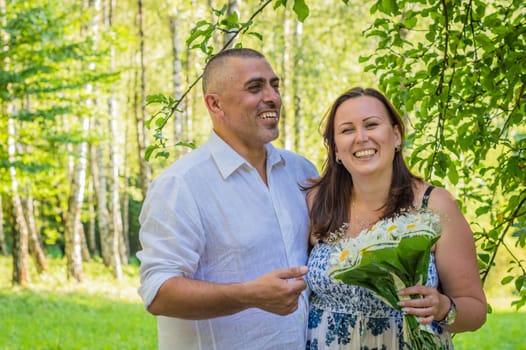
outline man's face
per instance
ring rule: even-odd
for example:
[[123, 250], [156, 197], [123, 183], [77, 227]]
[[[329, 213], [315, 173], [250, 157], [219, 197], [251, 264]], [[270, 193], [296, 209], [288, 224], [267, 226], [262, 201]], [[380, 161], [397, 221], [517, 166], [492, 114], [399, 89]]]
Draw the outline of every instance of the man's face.
[[216, 96], [218, 109], [213, 116], [214, 131], [237, 151], [244, 150], [249, 150], [253, 148], [260, 148], [267, 143], [276, 139], [279, 135], [278, 127], [281, 104], [281, 97], [279, 91], [279, 79], [275, 74], [270, 65], [265, 59], [255, 58], [229, 57], [228, 61], [217, 80], [217, 86], [212, 93]]

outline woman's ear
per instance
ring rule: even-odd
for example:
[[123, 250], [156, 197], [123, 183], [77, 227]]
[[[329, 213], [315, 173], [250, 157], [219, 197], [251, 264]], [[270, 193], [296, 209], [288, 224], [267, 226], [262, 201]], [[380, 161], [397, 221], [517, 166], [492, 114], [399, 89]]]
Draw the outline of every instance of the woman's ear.
[[395, 141], [395, 145], [401, 145], [402, 141], [402, 138], [399, 126], [398, 125], [394, 125]]

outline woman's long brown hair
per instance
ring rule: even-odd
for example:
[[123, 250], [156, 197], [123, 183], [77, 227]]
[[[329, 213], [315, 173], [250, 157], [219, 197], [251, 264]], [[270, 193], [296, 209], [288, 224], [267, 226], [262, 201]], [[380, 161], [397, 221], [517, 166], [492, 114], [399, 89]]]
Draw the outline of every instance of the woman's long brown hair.
[[395, 153], [393, 164], [393, 174], [387, 202], [382, 206], [383, 213], [381, 217], [386, 218], [394, 215], [402, 209], [412, 207], [414, 199], [413, 186], [414, 181], [421, 181], [421, 179], [410, 172], [402, 156], [402, 150], [405, 132], [405, 127], [399, 113], [385, 96], [376, 89], [356, 87], [345, 92], [336, 99], [325, 117], [324, 143], [327, 150], [327, 157], [324, 163], [322, 174], [320, 178], [311, 181], [308, 190], [317, 190], [309, 213], [311, 222], [310, 232], [322, 241], [329, 233], [338, 230], [348, 219], [352, 195], [353, 180], [351, 175], [344, 166], [336, 162], [334, 127], [334, 120], [336, 112], [342, 103], [352, 98], [363, 96], [369, 96], [377, 99], [383, 103], [387, 110], [393, 127], [398, 126], [402, 141], [399, 151]]

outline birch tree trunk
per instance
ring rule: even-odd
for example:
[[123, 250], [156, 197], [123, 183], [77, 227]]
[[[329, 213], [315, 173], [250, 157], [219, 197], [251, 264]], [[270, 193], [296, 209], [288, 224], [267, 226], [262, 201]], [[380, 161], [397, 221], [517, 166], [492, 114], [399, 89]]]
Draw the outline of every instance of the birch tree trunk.
[[[106, 142], [101, 142], [94, 147], [95, 158], [92, 161], [92, 170], [95, 178], [97, 179], [94, 184], [96, 203], [99, 234], [101, 249], [101, 253], [103, 261], [106, 266], [111, 266], [111, 245], [110, 222], [110, 215], [108, 209], [107, 196], [107, 185], [105, 163], [105, 154], [103, 150], [103, 145]], [[98, 129], [103, 127], [99, 121], [95, 121], [95, 127]]]
[[[223, 47], [230, 48], [234, 47], [235, 39], [233, 39], [235, 32], [229, 31], [224, 34], [223, 41]], [[238, 13], [238, 18], [239, 16], [239, 5], [238, 0], [229, 0], [228, 3], [227, 12], [227, 16], [229, 16], [235, 13]]]
[[[122, 202], [122, 211], [123, 233], [123, 242], [129, 255], [130, 250], [129, 233], [129, 197], [128, 188], [129, 178], [128, 159], [127, 152], [123, 153], [122, 171], [123, 175], [122, 184], [122, 196], [121, 194]], [[128, 139], [129, 130], [127, 121], [125, 122], [124, 133], [124, 140]]]
[[[31, 192], [31, 186], [24, 184], [24, 195], [21, 199], [22, 201], [23, 210], [28, 228], [29, 240], [29, 252], [35, 262], [36, 269], [39, 274], [46, 273], [48, 269], [45, 253], [44, 252], [40, 241], [39, 234], [35, 218], [35, 209], [33, 196]], [[31, 144], [26, 144], [20, 147], [20, 153], [29, 154], [34, 153]], [[23, 102], [24, 109], [31, 110], [31, 99], [28, 95]]]
[[29, 231], [27, 223], [25, 219], [21, 198], [19, 194], [19, 185], [17, 177], [17, 172], [14, 166], [16, 158], [16, 148], [15, 139], [16, 137], [15, 122], [11, 116], [13, 111], [9, 103], [7, 112], [8, 118], [8, 147], [9, 171], [11, 183], [11, 198], [14, 222], [13, 229], [13, 247], [12, 251], [13, 259], [13, 283], [25, 287], [29, 283], [30, 279], [28, 266], [29, 260], [28, 243]]
[[81, 240], [81, 250], [82, 262], [86, 262], [91, 260], [91, 256], [88, 247], [86, 237], [86, 233], [84, 227], [84, 226], [80, 220], [78, 223], [78, 227], [79, 233]]
[[292, 49], [290, 40], [291, 24], [290, 16], [287, 11], [283, 11], [284, 20], [283, 21], [283, 43], [284, 45], [281, 66], [282, 74], [283, 78], [281, 84], [281, 93], [283, 101], [280, 130], [281, 138], [285, 148], [290, 149], [292, 145], [291, 136], [289, 132], [289, 113], [292, 114], [290, 92], [291, 94], [291, 83], [290, 83], [292, 74], [291, 67], [291, 61], [290, 57]]
[[48, 272], [48, 268], [46, 258], [39, 237], [38, 229], [36, 225], [35, 216], [34, 202], [32, 197], [28, 196], [22, 200], [24, 211], [29, 232], [29, 253], [33, 256], [35, 263], [37, 271], [39, 274]]
[[[7, 151], [9, 164], [8, 169], [10, 180], [12, 215], [11, 225], [13, 234], [13, 245], [12, 249], [13, 263], [12, 283], [25, 287], [29, 283], [30, 279], [28, 267], [29, 258], [28, 245], [28, 239], [29, 233], [27, 223], [25, 219], [21, 199], [19, 193], [19, 184], [16, 169], [14, 165], [16, 160], [16, 132], [15, 121], [12, 117], [15, 113], [15, 109], [12, 101], [8, 101], [5, 106], [5, 110], [0, 110], [0, 114], [7, 116]], [[2, 21], [1, 29], [6, 27], [6, 4], [5, 0], [0, 0], [0, 21]], [[0, 38], [2, 39], [1, 48], [4, 52], [8, 52], [9, 33], [2, 30], [0, 33]], [[5, 55], [1, 62], [2, 67], [6, 72], [10, 71], [9, 55]], [[5, 91], [9, 93], [9, 83]]]
[[302, 22], [296, 20], [294, 35], [294, 49], [293, 47], [294, 54], [292, 86], [294, 96], [293, 100], [294, 112], [294, 130], [295, 138], [294, 147], [295, 151], [304, 154], [304, 132], [302, 106], [301, 93], [303, 90], [301, 68], [303, 62], [302, 59], [303, 56], [302, 51], [302, 35], [303, 27]]
[[[188, 95], [184, 107], [184, 118], [186, 121], [185, 126], [186, 124], [186, 138], [190, 141], [193, 137], [193, 120], [192, 115], [195, 110], [196, 100], [196, 89], [192, 89], [190, 93], [190, 101], [188, 101]], [[194, 55], [192, 54], [192, 50], [185, 50], [185, 71], [187, 72], [186, 77], [186, 86], [190, 86], [191, 82], [190, 74], [188, 74], [190, 71], [191, 63], [193, 60]]]
[[[179, 28], [179, 14], [177, 11], [174, 15], [170, 16], [170, 30], [172, 42], [173, 66], [173, 73], [172, 78], [173, 82], [173, 95], [175, 100], [181, 99], [183, 92], [183, 87], [182, 83], [183, 79], [183, 73], [182, 69], [180, 39], [178, 28]], [[186, 128], [187, 130], [187, 121], [185, 117], [186, 103], [183, 99], [179, 105], [173, 116], [174, 122], [174, 139], [176, 142], [180, 141], [184, 141], [185, 135], [187, 139]], [[182, 154], [187, 153], [188, 147], [176, 147], [176, 154]]]
[[[177, 12], [169, 18], [172, 47], [172, 56], [173, 68], [172, 78], [173, 88], [173, 95], [175, 100], [180, 100], [182, 93], [182, 63], [180, 57], [180, 42], [178, 29], [179, 25], [179, 15]], [[174, 114], [174, 140], [179, 141], [183, 132], [182, 115], [181, 110], [184, 110], [183, 100], [180, 102], [178, 110]]]
[[85, 139], [89, 130], [89, 118], [86, 116], [82, 118], [82, 128], [84, 139], [79, 146], [78, 157], [70, 187], [70, 192], [68, 200], [68, 210], [66, 218], [65, 233], [65, 252], [67, 263], [67, 278], [72, 278], [79, 282], [83, 281], [82, 262], [82, 240], [80, 226], [81, 228], [81, 213], [84, 196], [84, 189], [86, 176], [88, 145]]
[[[3, 210], [2, 199], [2, 195], [0, 192], [0, 249], [3, 255], [7, 255], [7, 249], [4, 228], [3, 224], [4, 224]], [[0, 21], [3, 29], [6, 25], [6, 17], [5, 15], [6, 11], [6, 7], [5, 0], [0, 0]], [[4, 30], [0, 30], [0, 40], [3, 40], [0, 44], [0, 50], [4, 51], [8, 50], [7, 44], [9, 39], [7, 34]], [[6, 62], [0, 62], [2, 64], [2, 68], [8, 68], [8, 63], [6, 58]], [[0, 113], [4, 112], [0, 104]]]
[[0, 253], [6, 257], [8, 253], [7, 248], [5, 236], [4, 226], [4, 222], [3, 209], [4, 211], [2, 200], [2, 196], [0, 193]]
[[[111, 230], [110, 215], [108, 208], [107, 177], [107, 154], [106, 150], [107, 146], [107, 133], [104, 131], [102, 140], [91, 150], [92, 155], [91, 166], [93, 174], [95, 196], [97, 205], [96, 204], [101, 253], [103, 262], [107, 267], [111, 266], [112, 256]], [[103, 11], [101, 11], [101, 0], [94, 0], [91, 4], [95, 11], [93, 17], [90, 31], [95, 38], [95, 45], [97, 45], [99, 34], [99, 28], [101, 24], [100, 16]], [[94, 118], [93, 123], [96, 130], [106, 130], [105, 125], [100, 118]]]
[[[80, 282], [83, 278], [82, 265], [83, 255], [87, 250], [83, 227], [81, 221], [81, 214], [85, 191], [85, 185], [87, 169], [87, 162], [89, 146], [86, 140], [89, 133], [90, 125], [90, 120], [89, 116], [85, 115], [81, 117], [82, 131], [82, 141], [79, 146], [78, 154], [78, 158], [70, 186], [70, 192], [68, 200], [68, 210], [66, 218], [65, 233], [65, 239], [66, 243], [65, 252], [67, 260], [67, 278], [72, 278]], [[85, 8], [93, 7], [94, 11], [91, 20], [90, 27], [85, 34], [93, 37], [96, 44], [98, 37], [99, 16], [101, 5], [99, 0], [91, 0], [83, 3]], [[86, 111], [92, 111], [94, 108], [94, 100], [89, 96], [85, 101]], [[88, 96], [93, 95], [95, 87], [90, 83], [85, 86], [85, 91]], [[89, 68], [95, 70], [95, 64], [90, 64]]]
[[[109, 124], [109, 128], [111, 137], [110, 146], [110, 160], [109, 165], [110, 173], [109, 184], [110, 200], [109, 204], [110, 218], [110, 228], [111, 260], [110, 264], [114, 277], [118, 279], [122, 279], [122, 262], [127, 263], [127, 253], [124, 248], [122, 236], [122, 222], [120, 201], [119, 188], [119, 163], [118, 144], [119, 136], [117, 128], [118, 121], [117, 118], [117, 106], [115, 92], [115, 86], [113, 83], [110, 88], [110, 94], [108, 102]], [[112, 17], [114, 6], [114, 0], [109, 0], [109, 13], [106, 17], [106, 29], [113, 34], [112, 21]], [[115, 47], [113, 44], [110, 49], [110, 73], [114, 73], [115, 59]]]
[[[219, 35], [218, 35], [217, 31], [213, 31], [212, 34], [212, 40], [215, 52], [219, 50], [221, 48], [221, 44]], [[206, 10], [210, 14], [210, 19], [211, 23], [215, 23], [216, 19], [214, 16], [213, 11]], [[212, 0], [208, 0], [207, 3], [207, 8], [210, 9], [215, 8]], [[192, 0], [191, 3], [191, 8], [197, 8], [197, 2], [196, 0]], [[188, 52], [192, 50], [186, 50]]]
[[149, 143], [147, 129], [145, 124], [146, 114], [146, 68], [145, 64], [144, 31], [143, 6], [142, 0], [138, 0], [138, 23], [140, 47], [139, 53], [140, 63], [140, 74], [141, 80], [140, 88], [141, 100], [140, 113], [137, 114], [136, 122], [137, 128], [137, 134], [138, 154], [140, 169], [141, 190], [144, 199], [145, 198], [149, 184], [151, 180], [151, 169], [150, 165], [145, 158], [145, 152]]
[[[96, 239], [96, 217], [94, 201], [95, 201], [94, 196], [93, 173], [88, 184], [88, 212], [89, 218], [87, 240], [88, 247], [91, 256], [99, 255], [98, 254]], [[92, 162], [90, 158], [90, 165]]]

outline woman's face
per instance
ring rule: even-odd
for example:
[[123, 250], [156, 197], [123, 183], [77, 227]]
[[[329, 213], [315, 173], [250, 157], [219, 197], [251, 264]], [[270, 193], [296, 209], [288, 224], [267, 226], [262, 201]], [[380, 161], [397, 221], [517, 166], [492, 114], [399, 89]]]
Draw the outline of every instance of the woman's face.
[[336, 158], [341, 160], [346, 169], [350, 172], [353, 178], [386, 172], [389, 176], [392, 172], [392, 165], [395, 153], [395, 148], [401, 144], [401, 137], [398, 127], [392, 125], [388, 111], [382, 102], [374, 97], [366, 96], [359, 96], [347, 100], [340, 105], [335, 113], [334, 124], [334, 130]]

